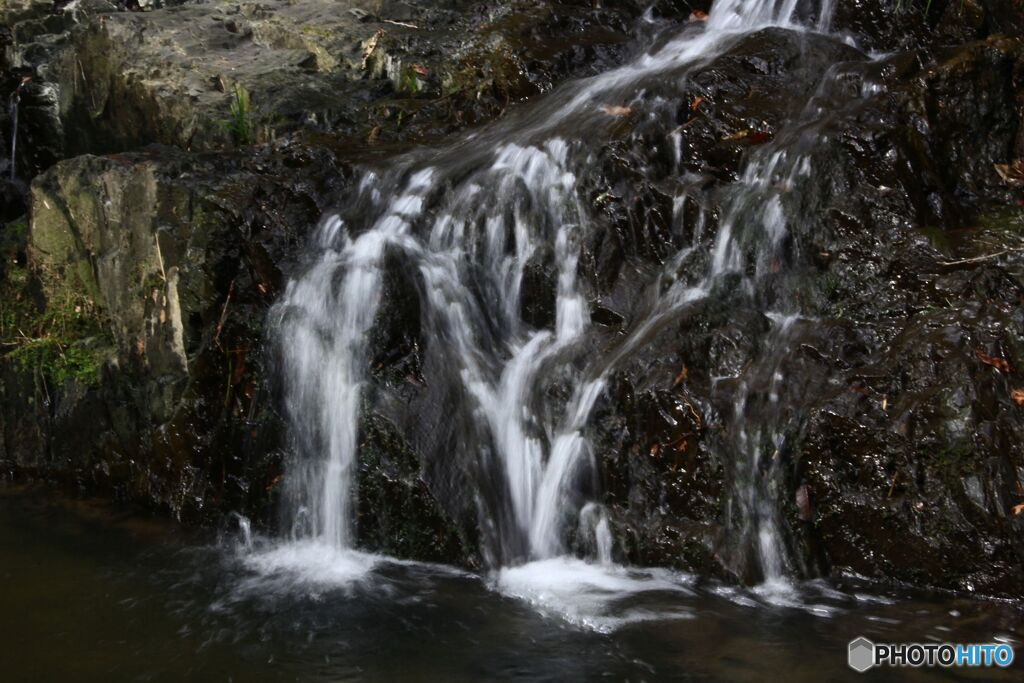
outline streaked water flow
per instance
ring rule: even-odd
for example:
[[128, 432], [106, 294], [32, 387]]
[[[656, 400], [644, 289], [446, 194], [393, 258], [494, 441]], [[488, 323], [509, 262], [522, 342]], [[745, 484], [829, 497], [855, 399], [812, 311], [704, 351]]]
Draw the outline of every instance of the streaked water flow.
[[[757, 242], [755, 276], [742, 275], [745, 289], [755, 296], [760, 274], [776, 269], [788, 222], [779, 193], [809, 171], [804, 158], [785, 146], [788, 136], [752, 155], [724, 210], [708, 271], [698, 283], [656, 281], [645, 308], [623, 339], [595, 359], [582, 357], [580, 347], [590, 323], [586, 297], [578, 278], [579, 252], [595, 221], [575, 188], [592, 159], [585, 141], [564, 134], [566, 127], [600, 133], [612, 125], [601, 104], [631, 101], [647, 79], [669, 71], [678, 75], [709, 61], [744, 34], [770, 26], [794, 28], [795, 0], [718, 0], [703, 27], [691, 26], [658, 49], [607, 73], [570, 84], [526, 111], [442, 149], [398, 159], [388, 170], [368, 170], [338, 215], [327, 216], [312, 239], [308, 266], [290, 283], [272, 315], [272, 328], [282, 360], [287, 409], [297, 452], [286, 475], [292, 542], [253, 562], [266, 569], [328, 561], [363, 567], [365, 558], [351, 556], [359, 419], [369, 363], [367, 343], [381, 304], [388, 259], [397, 254], [418, 281], [430, 353], [443, 353], [444, 376], [428, 379], [452, 385], [460, 409], [475, 427], [459, 446], [475, 460], [477, 476], [500, 476], [498, 503], [478, 496], [485, 555], [505, 590], [522, 594], [531, 581], [541, 589], [556, 562], [566, 570], [582, 566], [569, 555], [568, 534], [590, 539], [591, 558], [610, 568], [614, 545], [605, 513], [584, 482], [593, 481], [596, 466], [585, 428], [610, 372], [657, 329], [691, 303], [702, 299], [725, 277], [746, 271], [746, 245]], [[763, 438], [777, 438], [777, 424], [749, 432], [743, 425], [746, 396], [742, 392], [736, 406], [735, 458], [742, 463], [733, 502], [736, 534], [749, 545], [763, 577], [776, 580], [786, 572], [772, 496], [762, 482], [756, 453]], [[534, 258], [550, 259], [557, 274], [553, 323], [537, 328], [522, 316], [524, 268]], [[786, 330], [798, 312], [785, 310], [774, 343], [783, 350]], [[689, 255], [692, 246], [669, 261], [664, 278]], [[817, 30], [825, 28], [831, 5], [826, 1], [818, 14]], [[557, 384], [568, 398], [554, 403], [549, 390]], [[546, 572], [523, 569], [523, 563], [545, 561]]]

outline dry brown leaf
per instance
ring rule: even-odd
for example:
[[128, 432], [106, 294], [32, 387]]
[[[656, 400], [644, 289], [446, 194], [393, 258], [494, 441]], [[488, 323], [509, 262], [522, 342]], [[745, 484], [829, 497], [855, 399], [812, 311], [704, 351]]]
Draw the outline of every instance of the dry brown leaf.
[[1020, 388], [1012, 390], [1011, 395], [1011, 399], [1019, 406], [1024, 406], [1024, 389], [1018, 389]]
[[365, 69], [367, 65], [370, 56], [371, 56], [380, 40], [385, 35], [384, 29], [380, 29], [368, 39], [362, 43], [362, 57], [361, 68]]
[[612, 116], [620, 116], [618, 117], [628, 116], [632, 113], [632, 109], [630, 107], [614, 105], [602, 105], [601, 110], [605, 113]]
[[676, 376], [673, 384], [673, 388], [678, 386], [687, 379], [688, 375], [688, 368], [684, 365]]
[[722, 141], [734, 141], [743, 139], [753, 132], [749, 129], [744, 129], [723, 137], [722, 136]]
[[1024, 503], [1020, 504], [1014, 505], [1011, 509], [1014, 515], [1024, 514]]
[[1007, 185], [1014, 188], [1020, 188], [1024, 187], [1024, 159], [1018, 159], [1008, 164], [994, 164], [995, 171]]
[[661, 448], [660, 444], [656, 443], [650, 448], [650, 454], [653, 458], [659, 456]]
[[429, 75], [429, 70], [424, 66], [420, 64], [414, 64], [410, 66], [414, 72], [421, 76], [426, 77]]
[[696, 111], [701, 104], [704, 100], [704, 97], [697, 95], [693, 100], [690, 106], [691, 111]]
[[976, 356], [984, 363], [993, 367], [1002, 372], [1009, 372], [1011, 371], [1009, 363], [1005, 359], [987, 355], [978, 348], [976, 351]]
[[701, 10], [694, 10], [689, 14], [688, 22], [703, 22], [707, 21], [708, 17], [707, 13]]

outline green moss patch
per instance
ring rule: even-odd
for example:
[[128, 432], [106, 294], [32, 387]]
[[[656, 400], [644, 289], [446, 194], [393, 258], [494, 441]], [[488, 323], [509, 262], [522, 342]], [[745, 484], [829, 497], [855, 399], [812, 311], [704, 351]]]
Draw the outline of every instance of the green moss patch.
[[101, 368], [109, 357], [112, 346], [99, 310], [89, 297], [70, 283], [51, 292], [48, 298], [42, 294], [42, 289], [31, 271], [25, 266], [24, 251], [25, 231], [23, 221], [4, 225], [0, 249], [3, 266], [0, 277], [0, 355], [26, 371], [39, 370], [59, 385], [71, 379], [89, 387], [98, 383]]

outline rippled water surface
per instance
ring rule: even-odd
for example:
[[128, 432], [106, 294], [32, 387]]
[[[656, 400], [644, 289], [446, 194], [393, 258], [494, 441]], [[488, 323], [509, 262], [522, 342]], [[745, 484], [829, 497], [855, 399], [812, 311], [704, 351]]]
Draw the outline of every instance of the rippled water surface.
[[[1022, 606], [949, 595], [929, 595], [849, 581], [739, 589], [660, 569], [642, 570], [553, 559], [481, 577], [451, 568], [400, 562], [372, 555], [328, 549], [314, 544], [245, 546], [241, 539], [190, 538], [166, 526], [82, 503], [54, 505], [31, 495], [0, 495], [0, 578], [0, 636], [5, 680], [491, 680], [762, 680], [783, 674], [788, 681], [863, 680], [845, 666], [846, 642], [860, 634], [881, 641], [1004, 641], [1019, 648], [1024, 636]], [[1021, 667], [1009, 671], [884, 671], [885, 680], [1021, 680]]]

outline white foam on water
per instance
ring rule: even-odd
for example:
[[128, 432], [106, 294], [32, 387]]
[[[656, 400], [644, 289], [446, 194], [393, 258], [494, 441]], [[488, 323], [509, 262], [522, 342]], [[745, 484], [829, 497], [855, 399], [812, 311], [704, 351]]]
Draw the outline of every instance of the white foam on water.
[[255, 574], [243, 581], [242, 588], [271, 587], [309, 589], [347, 588], [366, 581], [371, 573], [385, 558], [380, 556], [349, 549], [343, 549], [322, 541], [312, 539], [281, 544], [243, 556], [242, 564]]
[[693, 612], [680, 605], [667, 605], [663, 599], [658, 604], [666, 606], [653, 609], [648, 606], [624, 606], [618, 603], [647, 594], [670, 592], [683, 596], [691, 596], [690, 577], [663, 569], [636, 569], [610, 564], [595, 564], [571, 557], [559, 557], [501, 569], [492, 576], [491, 587], [504, 596], [524, 601], [545, 616], [560, 618], [576, 626], [608, 634], [628, 624], [644, 621], [695, 618]]

